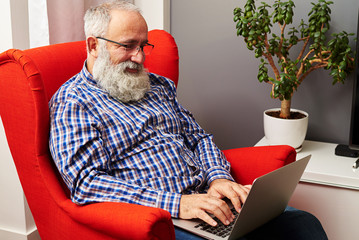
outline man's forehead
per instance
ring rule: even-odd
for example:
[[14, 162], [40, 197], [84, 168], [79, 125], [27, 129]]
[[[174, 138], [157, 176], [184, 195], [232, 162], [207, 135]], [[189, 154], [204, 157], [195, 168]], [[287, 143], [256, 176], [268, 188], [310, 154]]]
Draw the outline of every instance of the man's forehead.
[[119, 41], [134, 42], [147, 42], [147, 36], [148, 30], [146, 22], [142, 16], [142, 15], [137, 12], [132, 11], [116, 10], [112, 10], [111, 15], [111, 21], [110, 21], [107, 33], [108, 37], [112, 37], [116, 39], [113, 39]]

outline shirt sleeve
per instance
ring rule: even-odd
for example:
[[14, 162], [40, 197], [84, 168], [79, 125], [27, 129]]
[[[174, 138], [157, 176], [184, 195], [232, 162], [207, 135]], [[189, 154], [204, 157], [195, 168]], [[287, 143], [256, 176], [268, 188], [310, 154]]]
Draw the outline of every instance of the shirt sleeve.
[[85, 106], [75, 102], [53, 103], [50, 108], [51, 121], [50, 136], [50, 150], [56, 165], [69, 189], [70, 189], [72, 201], [78, 204], [84, 204], [96, 202], [122, 202], [133, 203], [148, 206], [161, 208], [170, 212], [173, 217], [178, 217], [180, 198], [180, 194], [162, 191], [157, 190], [137, 185], [130, 181], [121, 179], [111, 175], [109, 166], [110, 157], [101, 138], [101, 123], [87, 110]]
[[[234, 181], [233, 177], [230, 174], [230, 163], [226, 159], [223, 153], [216, 145], [213, 140], [213, 135], [205, 132], [195, 120], [191, 112], [184, 108], [178, 101], [175, 96], [173, 100], [178, 113], [179, 117], [181, 121], [182, 129], [182, 133], [185, 139], [186, 144], [194, 153], [198, 162], [197, 163], [205, 169], [206, 173], [206, 180], [208, 185], [213, 181], [217, 179], [226, 179]], [[169, 95], [176, 95], [176, 90], [174, 86], [169, 90], [174, 92]]]
[[223, 153], [216, 145], [213, 140], [213, 136], [205, 132], [197, 123], [192, 116], [192, 114], [185, 109], [180, 106], [181, 111], [180, 113], [183, 120], [183, 128], [184, 134], [186, 138], [186, 143], [189, 148], [193, 151], [198, 160], [200, 165], [205, 169], [206, 173], [206, 179], [208, 186], [213, 181], [217, 179], [227, 179], [233, 181], [235, 181], [230, 174], [230, 163], [226, 159]]

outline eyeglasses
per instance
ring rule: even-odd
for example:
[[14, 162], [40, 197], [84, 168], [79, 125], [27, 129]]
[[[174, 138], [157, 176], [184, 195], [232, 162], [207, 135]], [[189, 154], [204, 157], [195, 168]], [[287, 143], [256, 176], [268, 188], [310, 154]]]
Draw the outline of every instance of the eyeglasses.
[[111, 40], [101, 37], [96, 37], [97, 39], [101, 39], [119, 45], [124, 48], [127, 54], [132, 54], [130, 53], [137, 55], [140, 50], [147, 56], [151, 53], [154, 47], [154, 45], [147, 43], [143, 45], [139, 46], [132, 44], [125, 44], [121, 43]]

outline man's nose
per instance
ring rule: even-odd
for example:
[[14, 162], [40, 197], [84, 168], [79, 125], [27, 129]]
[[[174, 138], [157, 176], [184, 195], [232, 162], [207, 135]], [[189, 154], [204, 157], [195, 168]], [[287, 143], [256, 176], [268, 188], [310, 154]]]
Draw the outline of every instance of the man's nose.
[[131, 55], [131, 61], [135, 62], [139, 64], [142, 64], [143, 63], [145, 59], [145, 55], [140, 47], [139, 49], [135, 49], [137, 50]]

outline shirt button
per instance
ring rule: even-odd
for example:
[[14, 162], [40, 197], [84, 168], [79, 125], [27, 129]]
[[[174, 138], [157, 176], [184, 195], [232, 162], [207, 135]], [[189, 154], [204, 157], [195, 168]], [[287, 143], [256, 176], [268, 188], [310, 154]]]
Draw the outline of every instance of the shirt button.
[[198, 169], [194, 166], [190, 166], [191, 170], [194, 172]]

